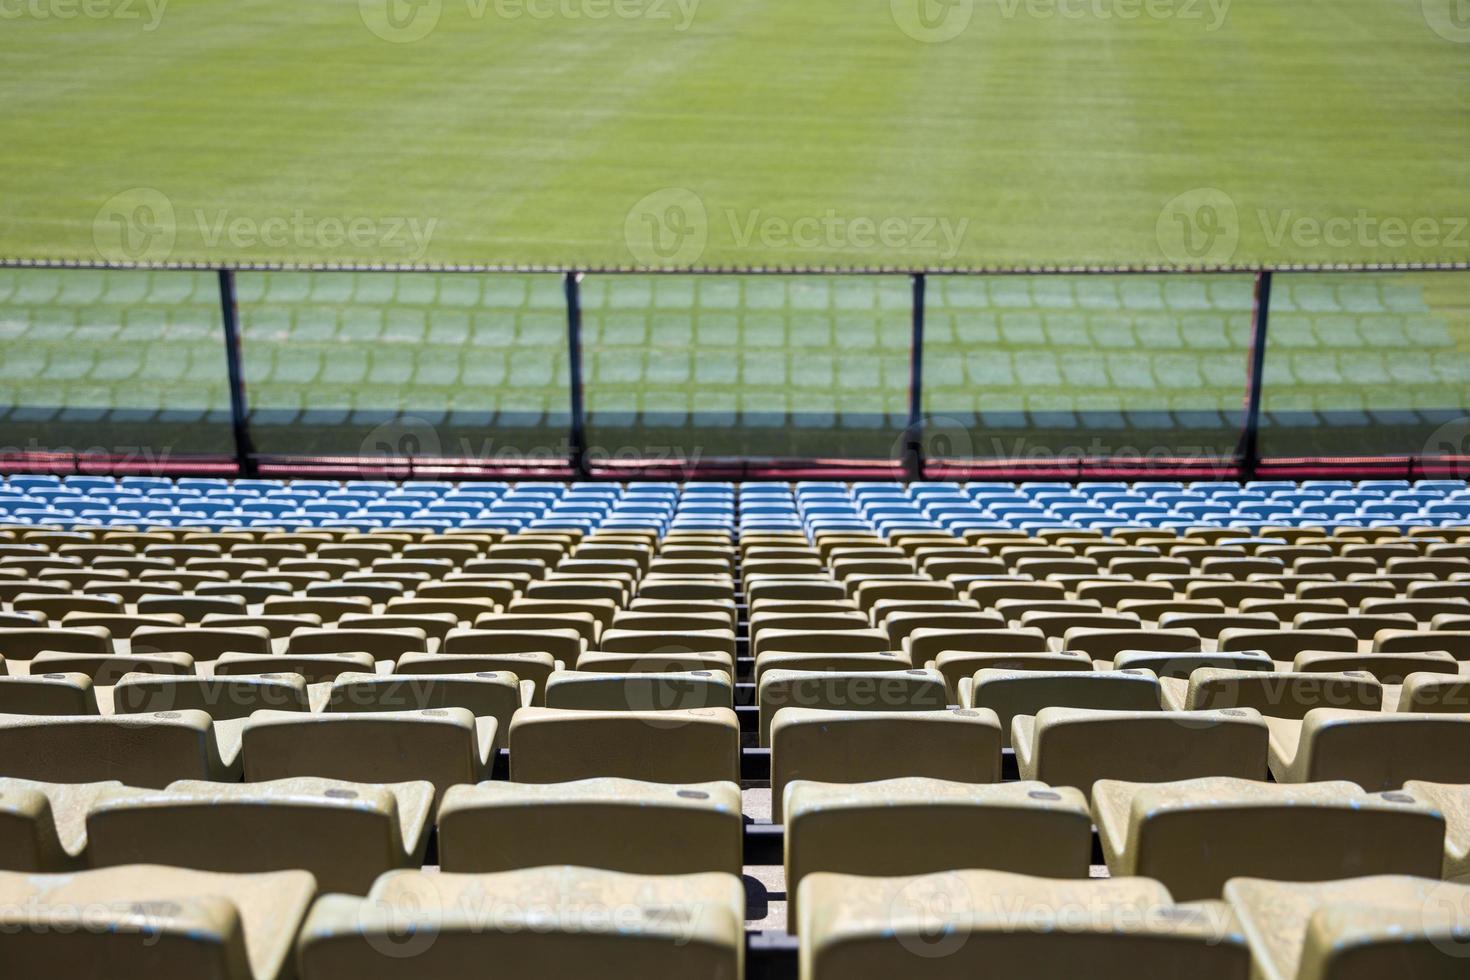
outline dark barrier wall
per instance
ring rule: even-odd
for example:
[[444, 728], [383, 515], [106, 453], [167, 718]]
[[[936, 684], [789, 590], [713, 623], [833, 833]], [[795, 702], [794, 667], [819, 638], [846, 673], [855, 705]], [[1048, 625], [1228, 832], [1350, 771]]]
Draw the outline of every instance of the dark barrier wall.
[[135, 271], [76, 269], [0, 269], [0, 451], [53, 450], [155, 457], [233, 453], [230, 402], [217, 275], [211, 272]]
[[[961, 461], [1163, 460], [1253, 464], [1252, 444], [1262, 459], [1463, 456], [1470, 452], [1470, 272], [1409, 271], [948, 274], [722, 273], [681, 274], [448, 271], [245, 271], [0, 267], [0, 458], [9, 462], [49, 451], [102, 465], [120, 456], [158, 467], [207, 458], [258, 463], [367, 458], [500, 466], [575, 464], [631, 475], [647, 463], [727, 460], [916, 470], [920, 457], [939, 469]], [[225, 351], [238, 342], [242, 385], [233, 401]], [[1259, 413], [1248, 410], [1256, 381]]]
[[684, 456], [889, 458], [894, 455], [908, 421], [911, 339], [909, 286], [903, 277], [779, 276], [627, 276], [588, 276], [582, 283], [583, 378], [586, 396], [589, 452]]
[[1262, 393], [1261, 454], [1268, 457], [1465, 453], [1470, 397], [1470, 274], [1431, 273], [1277, 274], [1273, 287]]
[[1244, 423], [1255, 280], [1249, 275], [1135, 275], [1107, 276], [928, 277], [924, 351], [925, 450], [928, 458], [1053, 458], [1066, 455], [1136, 457], [1229, 457], [1236, 451]]
[[482, 276], [439, 273], [378, 274], [342, 272], [240, 273], [236, 285], [250, 428], [256, 451], [268, 455], [400, 455], [486, 458], [567, 455], [569, 369], [565, 301], [559, 276]]

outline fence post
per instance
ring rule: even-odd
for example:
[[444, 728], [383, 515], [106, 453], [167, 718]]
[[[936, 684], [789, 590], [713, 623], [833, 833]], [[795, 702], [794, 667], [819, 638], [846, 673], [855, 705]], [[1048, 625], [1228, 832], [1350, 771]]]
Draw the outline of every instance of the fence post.
[[248, 406], [242, 368], [235, 275], [234, 270], [220, 269], [218, 274], [231, 409], [231, 418], [238, 475], [253, 478], [257, 472], [256, 458], [248, 422]]
[[912, 296], [911, 319], [912, 330], [909, 405], [908, 423], [905, 432], [903, 459], [906, 477], [910, 480], [922, 479], [924, 471], [922, 378], [925, 309], [926, 275], [921, 272], [912, 275]]
[[570, 431], [569, 436], [569, 462], [573, 472], [582, 478], [587, 475], [586, 421], [583, 391], [580, 287], [581, 273], [573, 271], [564, 274], [564, 284], [567, 312], [567, 332], [569, 364]]
[[1259, 460], [1259, 422], [1270, 303], [1273, 275], [1271, 270], [1261, 270], [1256, 273], [1253, 307], [1253, 319], [1249, 357], [1243, 428], [1237, 451], [1237, 463], [1241, 478], [1246, 480], [1254, 478]]

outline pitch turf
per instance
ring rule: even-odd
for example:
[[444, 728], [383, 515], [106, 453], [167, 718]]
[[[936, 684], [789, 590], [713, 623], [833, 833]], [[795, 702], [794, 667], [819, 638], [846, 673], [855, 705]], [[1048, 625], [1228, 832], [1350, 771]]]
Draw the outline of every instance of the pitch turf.
[[1470, 27], [1449, 0], [504, 0], [20, 0], [0, 8], [0, 256], [158, 259], [714, 265], [832, 265], [1466, 260], [1470, 255], [1470, 112]]

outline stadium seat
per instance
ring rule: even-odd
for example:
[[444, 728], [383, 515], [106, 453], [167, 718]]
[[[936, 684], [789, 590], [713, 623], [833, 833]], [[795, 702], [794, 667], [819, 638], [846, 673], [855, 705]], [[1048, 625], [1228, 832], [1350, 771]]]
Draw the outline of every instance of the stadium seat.
[[116, 781], [68, 784], [43, 782], [12, 778], [0, 778], [0, 871], [29, 872], [57, 872], [80, 869], [86, 866], [86, 815], [96, 797], [123, 785]]
[[1470, 900], [1470, 887], [1416, 877], [1395, 875], [1366, 877], [1317, 883], [1289, 883], [1242, 877], [1227, 882], [1223, 893], [1247, 938], [1259, 977], [1353, 980], [1392, 975], [1450, 979], [1463, 971], [1464, 907]]
[[113, 711], [118, 715], [191, 710], [204, 712], [215, 721], [231, 721], [248, 717], [256, 710], [307, 711], [310, 707], [307, 679], [300, 674], [285, 672], [206, 677], [197, 675], [125, 674], [111, 690]]
[[310, 777], [233, 784], [182, 780], [162, 790], [111, 788], [98, 793], [86, 811], [87, 854], [92, 866], [152, 864], [220, 872], [251, 873], [296, 869], [311, 871], [320, 891], [365, 894], [379, 874], [396, 868], [421, 866], [428, 837], [435, 787], [426, 781], [376, 785]]
[[1470, 786], [1413, 780], [1407, 780], [1401, 792], [1384, 795], [1393, 797], [1396, 802], [1422, 804], [1434, 807], [1443, 817], [1446, 827], [1443, 861], [1441, 872], [1443, 878], [1464, 884], [1470, 882]]
[[383, 712], [454, 708], [465, 709], [477, 718], [488, 717], [496, 720], [498, 732], [507, 730], [515, 711], [533, 698], [530, 681], [523, 685], [516, 674], [506, 671], [480, 671], [475, 673], [441, 674], [413, 674], [341, 673], [332, 680], [323, 710], [331, 712]]
[[832, 670], [766, 669], [761, 676], [756, 697], [760, 708], [760, 745], [770, 745], [772, 723], [777, 713], [786, 707], [883, 712], [896, 711], [940, 710], [948, 705], [943, 678], [937, 672], [925, 669], [889, 670]]
[[808, 873], [825, 872], [867, 876], [916, 875], [962, 868], [989, 869], [1057, 878], [1087, 878], [1091, 846], [1091, 819], [1084, 796], [1074, 789], [1030, 781], [990, 785], [911, 777], [841, 784], [796, 780], [785, 785], [782, 809], [786, 831], [785, 880], [788, 892], [788, 931], [796, 932], [801, 882]]
[[607, 776], [664, 783], [696, 783], [739, 780], [739, 724], [734, 711], [728, 708], [702, 708], [662, 710], [589, 710], [532, 707], [519, 709], [510, 726], [511, 777], [514, 782], [535, 783], [563, 782]]
[[112, 716], [84, 715], [52, 716], [0, 715], [0, 775], [46, 782], [83, 783], [118, 780], [130, 786], [159, 789], [178, 779], [199, 779], [229, 782], [240, 779], [240, 743], [234, 733], [216, 729], [209, 715], [195, 709]]
[[[1176, 905], [1163, 885], [1143, 878], [1077, 881], [982, 870], [953, 870], [935, 874], [901, 877], [871, 877], [822, 872], [806, 875], [801, 882], [799, 930], [803, 976], [815, 980], [861, 980], [902, 976], [1020, 976], [1055, 978], [1074, 976], [1079, 963], [1087, 963], [1087, 976], [1112, 978], [1185, 976], [1223, 980], [1247, 980], [1252, 958], [1229, 910], [1219, 905]], [[1016, 909], [1025, 911], [1024, 927], [1017, 928]]]
[[1383, 713], [1337, 708], [1313, 708], [1300, 719], [1267, 718], [1270, 729], [1270, 770], [1277, 781], [1294, 783], [1349, 779], [1370, 792], [1398, 789], [1409, 779], [1431, 782], [1470, 783], [1470, 714]]
[[1399, 697], [1396, 705], [1388, 706], [1400, 712], [1428, 712], [1461, 713], [1470, 712], [1470, 679], [1462, 676], [1437, 673], [1416, 673], [1407, 675], [1399, 689]]
[[771, 726], [771, 779], [772, 821], [782, 822], [785, 787], [794, 780], [834, 783], [859, 783], [905, 777], [924, 777], [963, 783], [992, 783], [1000, 780], [1002, 734], [999, 720], [991, 710], [956, 709], [925, 711], [890, 711], [838, 710], [787, 706], [776, 713]]
[[[744, 958], [743, 916], [745, 896], [739, 878], [720, 872], [686, 875], [640, 875], [563, 865], [483, 874], [396, 872], [379, 878], [366, 898], [330, 894], [317, 901], [303, 927], [299, 953], [301, 980], [345, 980], [365, 976], [456, 980], [494, 963], [496, 971], [513, 977], [541, 974], [553, 963], [557, 970], [623, 980], [660, 976], [741, 977]], [[427, 927], [409, 955], [405, 955], [403, 924], [410, 917]], [[495, 896], [493, 910], [484, 906], [486, 896]], [[493, 927], [487, 927], [486, 914], [493, 914]]]
[[1206, 776], [1233, 776], [1245, 779], [1265, 778], [1269, 730], [1260, 715], [1252, 710], [1236, 708], [1196, 712], [1105, 710], [1065, 707], [1044, 707], [1033, 715], [1020, 715], [1014, 718], [1012, 740], [1021, 777], [1055, 786], [1075, 786], [1087, 795], [1098, 779], [1115, 779], [1136, 782], [1168, 782]]
[[308, 713], [284, 711], [256, 711], [242, 724], [241, 741], [245, 780], [259, 782], [302, 776], [314, 776], [352, 782], [392, 782], [427, 781], [434, 786], [436, 798], [454, 784], [477, 782], [490, 774], [498, 731], [494, 717], [477, 717], [464, 708], [433, 708], [421, 710]]
[[1427, 799], [1403, 792], [1368, 794], [1349, 781], [1279, 784], [1227, 777], [1213, 777], [1155, 784], [1102, 780], [1092, 786], [1093, 810], [1110, 873], [1120, 876], [1143, 876], [1160, 881], [1177, 900], [1217, 899], [1230, 878], [1269, 876], [1272, 880], [1312, 881], [1380, 874], [1399, 874], [1438, 877], [1445, 850], [1445, 823]]
[[0, 871], [0, 918], [7, 974], [16, 977], [72, 976], [155, 977], [165, 980], [212, 977], [222, 980], [279, 980], [292, 975], [296, 937], [317, 889], [311, 873], [296, 870], [259, 874], [225, 874], [150, 865], [136, 865], [54, 874]]
[[1161, 708], [1159, 679], [1150, 672], [1141, 670], [1115, 671], [1089, 671], [1003, 670], [987, 668], [977, 671], [972, 678], [962, 679], [958, 688], [962, 707], [993, 710], [1005, 728], [1005, 745], [1011, 745], [1012, 720], [1020, 716], [1030, 716], [1045, 708], [1057, 706], [1128, 711], [1157, 711]]
[[733, 708], [733, 684], [725, 671], [694, 670], [658, 672], [560, 671], [552, 673], [545, 683], [545, 707], [599, 711], [688, 709], [693, 708]]
[[92, 678], [85, 673], [67, 673], [57, 672], [14, 676], [0, 676], [0, 714], [29, 715], [85, 715], [98, 713]]
[[732, 782], [669, 784], [610, 777], [542, 784], [490, 782], [452, 787], [438, 810], [440, 864], [446, 872], [499, 872], [553, 865], [573, 865], [636, 874], [678, 875], [717, 871], [739, 876], [742, 863], [741, 797], [738, 785]]
[[1364, 672], [1325, 673], [1258, 670], [1254, 665], [1248, 670], [1202, 667], [1192, 672], [1187, 683], [1163, 681], [1164, 698], [1170, 707], [1185, 710], [1211, 710], [1231, 708], [1251, 708], [1268, 717], [1300, 719], [1313, 709], [1325, 707], [1348, 707], [1371, 711], [1379, 710], [1383, 703], [1383, 687], [1371, 674]]

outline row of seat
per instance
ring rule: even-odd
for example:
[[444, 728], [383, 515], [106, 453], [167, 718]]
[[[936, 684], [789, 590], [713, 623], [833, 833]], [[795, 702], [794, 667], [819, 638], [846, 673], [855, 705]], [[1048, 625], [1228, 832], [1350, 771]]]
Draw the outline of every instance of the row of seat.
[[[787, 703], [840, 710], [873, 706], [904, 710], [939, 709], [950, 703], [996, 710], [1003, 743], [1012, 739], [1016, 721], [1049, 706], [1135, 710], [1238, 707], [1243, 697], [1264, 713], [1300, 720], [1315, 706], [1458, 708], [1454, 658], [1461, 639], [1447, 632], [1380, 638], [1395, 648], [1356, 654], [1352, 629], [1265, 631], [1226, 627], [1209, 640], [1190, 628], [1142, 630], [1143, 620], [1106, 617], [1055, 608], [1088, 589], [1105, 590], [1109, 583], [1035, 582], [974, 578], [962, 603], [945, 582], [863, 577], [855, 586], [891, 590], [870, 596], [866, 617], [843, 583], [816, 571], [803, 574], [752, 575], [746, 580], [760, 741], [768, 741], [775, 715]], [[734, 583], [717, 577], [678, 578], [666, 587], [716, 591], [709, 599], [668, 599], [671, 609], [619, 609], [615, 598], [568, 599], [537, 621], [514, 613], [519, 581], [481, 584], [493, 611], [509, 595], [513, 612], [501, 615], [450, 596], [437, 624], [449, 657], [431, 655], [422, 629], [398, 629], [411, 613], [373, 623], [385, 630], [345, 629], [326, 631], [259, 609], [260, 620], [287, 632], [283, 651], [266, 645], [276, 638], [240, 630], [180, 630], [125, 621], [128, 614], [94, 613], [135, 632], [109, 649], [109, 636], [20, 629], [6, 638], [16, 709], [88, 714], [113, 710], [108, 683], [90, 690], [85, 681], [113, 681], [138, 670], [169, 676], [196, 673], [205, 680], [268, 673], [302, 677], [264, 686], [132, 680], [124, 710], [202, 708], [220, 720], [237, 718], [258, 707], [311, 708], [311, 692], [292, 694], [292, 685], [328, 682], [344, 675], [397, 670], [404, 675], [376, 687], [351, 677], [362, 708], [491, 710], [500, 728], [508, 730], [518, 681], [531, 680], [531, 704], [598, 710], [656, 707], [729, 707], [736, 639], [730, 623]], [[634, 603], [657, 598], [642, 593], [666, 584], [638, 572], [650, 542], [603, 540], [595, 534], [576, 546], [627, 553], [631, 569], [604, 583], [621, 598], [636, 588]], [[1008, 631], [996, 590], [1047, 588], [1021, 615], [1022, 626]], [[1386, 698], [1372, 678], [1295, 677], [1359, 666], [1405, 684], [1408, 693]], [[516, 676], [496, 679], [418, 677], [492, 666]], [[150, 651], [174, 645], [206, 649], [216, 659], [199, 662], [138, 649]], [[516, 546], [553, 555], [568, 554], [572, 543], [550, 536]], [[839, 555], [849, 535], [818, 535], [815, 554]], [[766, 534], [741, 540], [746, 559], [782, 539]], [[1297, 740], [1283, 737], [1276, 768], [1287, 768]], [[657, 667], [679, 674], [660, 678], [615, 676]], [[894, 676], [846, 676], [844, 670], [898, 669]], [[431, 685], [435, 695], [404, 698], [404, 686]], [[449, 626], [470, 611], [485, 631]], [[700, 541], [718, 555], [718, 540], [675, 538], [683, 548]], [[568, 583], [581, 588], [602, 582], [602, 571]], [[231, 619], [226, 613], [203, 613], [205, 627]], [[904, 543], [918, 551], [935, 539], [922, 536]], [[1195, 671], [1204, 671], [1204, 683], [1183, 687]], [[923, 621], [949, 623], [949, 629], [911, 626]], [[1288, 664], [1262, 654], [1289, 654], [1300, 651]], [[1209, 675], [1222, 669], [1264, 676]], [[999, 612], [978, 611], [982, 598]], [[863, 625], [881, 616], [882, 630]]]
[[[805, 589], [807, 598], [857, 597], [864, 587], [899, 581], [932, 582], [914, 597], [1016, 599], [1029, 590], [1003, 591], [1006, 582], [1046, 581], [1051, 586], [1030, 589], [1031, 597], [1058, 600], [1070, 589], [1078, 612], [1133, 599], [1140, 613], [1219, 611], [1215, 602], [1273, 620], [1338, 612], [1345, 603], [1385, 616], [1465, 616], [1470, 560], [1465, 529], [1440, 528], [1431, 536], [1364, 528], [1330, 537], [1315, 529], [1269, 529], [1266, 536], [1226, 529], [1192, 529], [1183, 535], [1148, 530], [1046, 534], [913, 532], [884, 539], [867, 532], [819, 532], [811, 542], [799, 531], [743, 535], [738, 554], [728, 531], [671, 532], [660, 541], [654, 531], [606, 531], [584, 537], [575, 530], [502, 536], [492, 532], [446, 535], [431, 543], [407, 533], [90, 531], [0, 530], [0, 568], [10, 602], [28, 591], [37, 598], [27, 607], [58, 616], [70, 611], [114, 612], [147, 599], [150, 611], [198, 616], [288, 599], [292, 588], [317, 596], [392, 603], [419, 589], [428, 596], [506, 599], [514, 592], [528, 597], [602, 593], [626, 599], [626, 591], [602, 583], [690, 578], [709, 587], [734, 574], [766, 582], [768, 597], [801, 595], [803, 581], [819, 577], [844, 589]], [[66, 593], [70, 587], [90, 597], [73, 608], [41, 597]], [[1144, 604], [1187, 599], [1204, 605], [1169, 611]], [[1275, 608], [1269, 604], [1294, 597], [1321, 607]], [[213, 600], [213, 608], [179, 598], [186, 588]]]
[[[11, 976], [100, 975], [122, 978], [253, 980], [355, 980], [362, 977], [460, 978], [486, 969], [508, 976], [592, 974], [617, 980], [660, 975], [738, 978], [744, 973], [743, 889], [731, 874], [639, 875], [564, 865], [486, 874], [390, 872], [377, 879], [368, 895], [321, 894], [309, 872], [227, 874], [145, 865], [126, 865], [72, 874], [34, 875], [0, 872], [0, 940]], [[1218, 980], [1358, 980], [1388, 976], [1450, 978], [1462, 975], [1469, 887], [1403, 875], [1370, 876], [1323, 883], [1292, 883], [1237, 876], [1226, 883], [1222, 899], [1185, 903], [1157, 881], [1136, 877], [1087, 882], [971, 869], [924, 875], [874, 877], [822, 872], [806, 875], [800, 886], [800, 973], [806, 979], [991, 976], [1076, 977], [1080, 962], [1090, 977], [1187, 976]]]
[[[368, 783], [298, 776], [246, 785], [184, 780], [150, 790], [113, 781], [75, 784], [0, 778], [0, 870], [54, 872], [127, 864], [155, 864], [240, 874], [301, 868], [312, 872], [322, 890], [365, 895], [380, 873], [423, 865], [432, 830], [437, 866], [445, 871], [484, 873], [568, 864], [638, 874], [741, 873], [745, 860], [740, 788], [733, 780], [672, 784], [608, 777], [544, 784], [490, 782], [452, 787], [437, 803], [427, 782]], [[808, 873], [903, 875], [972, 867], [1059, 878], [1089, 877], [1095, 827], [1106, 868], [1114, 875], [1152, 877], [1181, 900], [1217, 899], [1229, 878], [1244, 876], [1309, 881], [1394, 873], [1470, 883], [1470, 786], [1413, 780], [1393, 791], [1372, 794], [1345, 780], [1284, 785], [1222, 776], [1163, 782], [1099, 781], [1091, 794], [1035, 780], [986, 785], [920, 776], [859, 783], [793, 781], [784, 788], [784, 880], [793, 898]], [[799, 900], [788, 903], [788, 930], [797, 931]]]
[[[667, 782], [739, 781], [742, 772], [739, 719], [730, 708], [603, 710], [519, 707], [503, 734], [498, 719], [459, 706], [411, 710], [310, 712], [257, 709], [238, 721], [215, 721], [196, 709], [113, 715], [0, 715], [0, 775], [59, 782], [92, 782], [118, 778], [136, 787], [159, 788], [183, 779], [257, 782], [305, 775], [371, 782], [428, 781], [440, 797], [453, 786], [492, 778], [500, 741], [509, 746], [509, 779], [519, 783], [547, 783], [608, 776]], [[1264, 718], [1250, 707], [1207, 711], [1117, 711], [1051, 706], [1014, 718], [1010, 732], [1020, 776], [1090, 793], [1100, 779], [1160, 782], [1217, 775], [1291, 783], [1348, 780], [1373, 791], [1392, 790], [1411, 780], [1470, 783], [1470, 714], [1392, 714], [1329, 708], [1312, 709], [1302, 720]], [[776, 714], [770, 733], [771, 818], [781, 822], [784, 788], [795, 779], [853, 783], [912, 775], [980, 784], [1001, 780], [1005, 731], [991, 709], [888, 710], [787, 707]]]
[[383, 481], [300, 481], [28, 476], [14, 476], [0, 483], [0, 515], [30, 523], [53, 521], [99, 525], [141, 523], [169, 527], [224, 526], [501, 528], [733, 526], [754, 529], [865, 527], [883, 534], [902, 528], [948, 530], [1037, 528], [1281, 524], [1288, 526], [1431, 526], [1470, 518], [1470, 499], [1461, 481], [1274, 481], [1167, 483], [866, 483], [633, 484], [529, 482], [511, 485], [429, 482], [401, 486]]
[[[1118, 662], [1186, 677], [1202, 665], [1245, 669], [1368, 670], [1394, 684], [1414, 670], [1456, 673], [1459, 660], [1470, 655], [1470, 632], [1455, 622], [1387, 624], [1370, 613], [1342, 611], [1333, 622], [1314, 620], [1274, 629], [1259, 623], [1200, 629], [1199, 618], [1225, 619], [1225, 614], [1154, 620], [1113, 613], [1058, 611], [1068, 601], [1030, 603], [1015, 622], [981, 611], [971, 602], [895, 602], [898, 609], [863, 612], [846, 603], [784, 601], [752, 612], [748, 645], [735, 635], [731, 599], [665, 601], [642, 596], [620, 610], [610, 602], [593, 604], [578, 600], [518, 601], [506, 613], [484, 612], [476, 600], [449, 598], [456, 611], [424, 597], [424, 607], [347, 614], [334, 599], [231, 613], [206, 613], [189, 625], [178, 614], [68, 611], [50, 627], [34, 607], [0, 612], [0, 653], [16, 666], [39, 665], [49, 654], [88, 656], [177, 654], [191, 661], [217, 661], [226, 656], [356, 654], [391, 663], [424, 654], [500, 654], [539, 651], [576, 669], [614, 654], [723, 656], [727, 668], [738, 652], [752, 651], [752, 676], [758, 681], [768, 668], [799, 665], [814, 669], [928, 667], [944, 673], [953, 695], [959, 678], [985, 667], [1034, 656], [1051, 669], [1102, 669]], [[324, 625], [320, 614], [329, 602], [341, 618]], [[474, 616], [474, 626], [459, 626], [458, 615]]]

